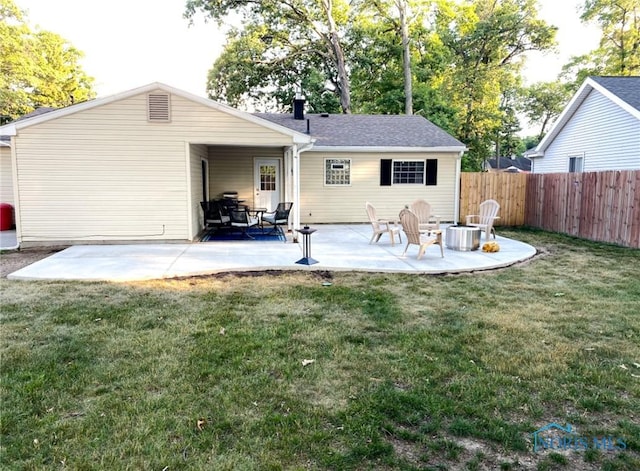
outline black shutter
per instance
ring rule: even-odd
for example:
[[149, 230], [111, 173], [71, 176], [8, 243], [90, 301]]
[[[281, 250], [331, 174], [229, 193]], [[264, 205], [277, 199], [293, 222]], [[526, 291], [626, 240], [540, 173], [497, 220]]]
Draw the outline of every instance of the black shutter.
[[392, 159], [381, 159], [380, 164], [380, 186], [390, 186], [392, 182]]
[[426, 176], [425, 174], [426, 185], [431, 186], [437, 185], [437, 175], [438, 159], [427, 159], [426, 164]]

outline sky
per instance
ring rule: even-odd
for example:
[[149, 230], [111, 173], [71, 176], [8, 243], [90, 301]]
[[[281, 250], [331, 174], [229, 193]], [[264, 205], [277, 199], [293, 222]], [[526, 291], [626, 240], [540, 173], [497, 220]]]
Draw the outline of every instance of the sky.
[[[29, 26], [57, 33], [85, 54], [81, 62], [84, 71], [95, 79], [94, 87], [99, 97], [111, 95], [155, 82], [161, 82], [206, 98], [206, 74], [225, 45], [224, 27], [220, 29], [215, 22], [206, 22], [202, 16], [195, 18], [192, 26], [183, 16], [185, 0], [114, 0], [104, 1], [82, 0], [13, 0], [21, 9], [26, 10]], [[539, 17], [559, 28], [557, 34], [558, 47], [555, 53], [530, 53], [524, 73], [525, 84], [555, 80], [562, 67], [571, 56], [582, 54], [596, 48], [599, 40], [598, 28], [580, 23], [578, 7], [584, 4], [584, 0], [539, 0]]]
[[154, 82], [160, 82], [202, 96], [206, 96], [206, 80], [208, 71], [223, 48], [225, 39], [224, 32], [213, 22], [205, 23], [203, 17], [195, 19], [193, 27], [182, 17], [186, 0], [13, 0], [23, 10], [27, 10], [27, 19], [30, 26], [53, 32], [61, 36], [84, 54], [81, 64], [87, 74], [95, 78], [94, 88], [100, 97], [115, 94]]

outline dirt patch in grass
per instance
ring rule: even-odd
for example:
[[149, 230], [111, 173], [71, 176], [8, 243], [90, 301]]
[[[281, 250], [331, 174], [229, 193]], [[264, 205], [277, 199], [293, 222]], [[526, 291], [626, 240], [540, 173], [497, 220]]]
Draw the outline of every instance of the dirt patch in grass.
[[54, 254], [63, 249], [60, 247], [47, 247], [45, 248], [32, 248], [10, 251], [5, 251], [0, 253], [0, 278], [6, 278], [8, 274], [12, 273], [20, 269]]

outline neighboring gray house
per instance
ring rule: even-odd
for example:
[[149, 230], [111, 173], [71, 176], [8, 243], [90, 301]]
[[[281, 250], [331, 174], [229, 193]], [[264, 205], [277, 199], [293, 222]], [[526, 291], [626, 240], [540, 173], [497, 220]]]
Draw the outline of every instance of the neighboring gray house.
[[525, 173], [529, 173], [531, 170], [531, 160], [526, 157], [501, 157], [497, 160], [495, 157], [485, 161], [483, 164], [483, 169], [488, 172]]
[[589, 77], [576, 93], [547, 134], [532, 153], [528, 155], [532, 160], [532, 173], [575, 172], [640, 169], [640, 77]]

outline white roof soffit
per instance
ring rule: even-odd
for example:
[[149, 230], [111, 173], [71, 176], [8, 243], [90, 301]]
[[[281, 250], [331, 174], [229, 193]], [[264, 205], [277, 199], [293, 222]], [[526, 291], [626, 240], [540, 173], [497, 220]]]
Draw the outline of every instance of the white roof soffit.
[[598, 83], [588, 77], [564, 109], [558, 118], [535, 149], [537, 156], [542, 156], [544, 152], [584, 101], [593, 90], [596, 90], [623, 109], [640, 120], [640, 112]]
[[65, 116], [148, 92], [159, 89], [169, 93], [174, 94], [203, 105], [245, 120], [288, 136], [293, 138], [294, 143], [305, 143], [312, 142], [311, 136], [290, 129], [228, 106], [203, 97], [198, 96], [162, 83], [155, 82], [150, 84], [113, 95], [84, 102], [12, 123], [0, 127], [0, 135], [16, 135], [17, 130], [43, 122]]
[[3, 126], [0, 126], [0, 135], [9, 136], [15, 136], [16, 134], [16, 128], [14, 124], [10, 123]]

